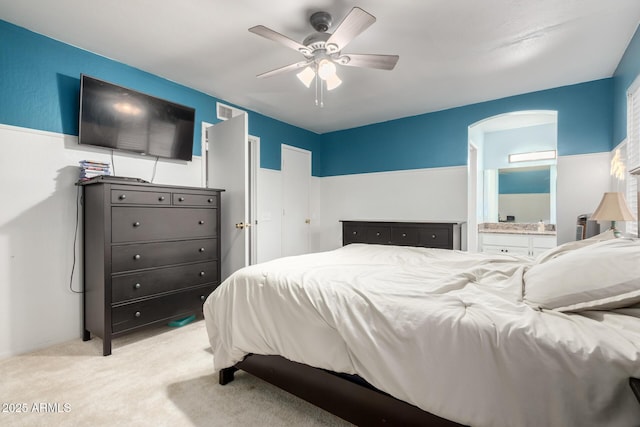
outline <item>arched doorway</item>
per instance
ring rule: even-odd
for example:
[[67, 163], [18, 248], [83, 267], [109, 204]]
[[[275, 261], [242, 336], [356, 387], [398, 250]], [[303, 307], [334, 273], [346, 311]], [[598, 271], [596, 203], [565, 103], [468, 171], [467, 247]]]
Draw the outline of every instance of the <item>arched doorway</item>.
[[[468, 130], [469, 164], [468, 187], [468, 251], [479, 251], [478, 226], [485, 223], [509, 221], [527, 223], [542, 221], [546, 224], [556, 224], [556, 182], [557, 111], [545, 110], [530, 110], [506, 113], [484, 119], [469, 126]], [[537, 153], [554, 151], [554, 155], [552, 159], [515, 161], [513, 154]], [[506, 190], [508, 181], [520, 183], [521, 190], [516, 189]], [[501, 178], [503, 182], [502, 194], [499, 185]], [[546, 192], [541, 180], [546, 180]]]

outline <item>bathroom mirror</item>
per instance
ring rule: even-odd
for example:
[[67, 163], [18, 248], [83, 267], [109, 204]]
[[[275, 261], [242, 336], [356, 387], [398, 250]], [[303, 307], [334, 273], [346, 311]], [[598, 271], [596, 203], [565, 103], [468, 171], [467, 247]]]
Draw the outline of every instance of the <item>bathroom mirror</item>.
[[536, 223], [541, 220], [547, 224], [555, 223], [555, 197], [551, 197], [555, 192], [555, 165], [541, 165], [543, 166], [515, 167], [485, 170], [486, 196], [485, 205], [486, 209], [484, 222], [499, 222]]

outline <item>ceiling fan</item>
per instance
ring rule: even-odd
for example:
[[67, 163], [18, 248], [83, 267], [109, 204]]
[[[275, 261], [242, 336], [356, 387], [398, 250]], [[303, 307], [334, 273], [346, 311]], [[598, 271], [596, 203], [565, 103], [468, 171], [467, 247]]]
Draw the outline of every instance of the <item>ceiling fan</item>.
[[[377, 18], [358, 7], [354, 7], [332, 33], [327, 32], [332, 23], [332, 16], [326, 12], [314, 12], [309, 19], [311, 26], [317, 31], [307, 37], [300, 43], [264, 26], [260, 25], [249, 28], [250, 32], [274, 41], [299, 52], [304, 56], [304, 60], [257, 75], [258, 78], [264, 78], [283, 73], [303, 69], [296, 75], [308, 88], [315, 78], [316, 84], [316, 105], [323, 106], [323, 88], [330, 90], [334, 89], [342, 83], [336, 72], [336, 64], [346, 66], [370, 68], [386, 70], [392, 70], [399, 59], [399, 55], [361, 54], [347, 54], [341, 52], [352, 40], [375, 22]], [[320, 92], [320, 100], [317, 98]]]

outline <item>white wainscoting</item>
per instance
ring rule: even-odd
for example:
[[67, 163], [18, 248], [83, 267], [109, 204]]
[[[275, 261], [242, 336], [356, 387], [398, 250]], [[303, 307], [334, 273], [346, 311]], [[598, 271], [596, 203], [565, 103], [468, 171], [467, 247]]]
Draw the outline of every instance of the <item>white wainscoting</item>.
[[[557, 168], [557, 236], [558, 244], [564, 243], [575, 240], [577, 216], [582, 214], [593, 213], [597, 207], [605, 191], [611, 191], [610, 163], [611, 153], [599, 153], [558, 157]], [[605, 228], [608, 224], [601, 224], [602, 232]]]
[[[425, 221], [466, 221], [467, 207], [467, 167], [463, 166], [349, 175], [322, 178], [321, 187], [322, 212], [316, 247], [321, 250], [334, 249], [342, 245], [341, 225], [340, 220], [392, 220]], [[466, 231], [462, 232], [466, 241]]]
[[[75, 269], [74, 264], [74, 233], [76, 229], [76, 215], [78, 187], [74, 185], [79, 175], [79, 160], [90, 159], [112, 162], [108, 151], [88, 148], [77, 145], [77, 137], [10, 126], [0, 125], [0, 261], [0, 357], [22, 353], [53, 344], [81, 337], [82, 321], [82, 296], [70, 290], [69, 283], [76, 290], [82, 289], [82, 237], [81, 216], [75, 248]], [[154, 183], [201, 186], [201, 160], [196, 156], [191, 162], [158, 161]], [[152, 180], [155, 158], [118, 154], [113, 157], [117, 174]]]

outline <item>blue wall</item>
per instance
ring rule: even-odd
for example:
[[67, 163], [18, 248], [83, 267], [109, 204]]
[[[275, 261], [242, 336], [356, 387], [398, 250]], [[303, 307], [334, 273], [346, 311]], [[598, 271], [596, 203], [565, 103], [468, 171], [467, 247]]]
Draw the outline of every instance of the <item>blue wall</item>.
[[[193, 154], [201, 155], [201, 121], [214, 124], [220, 121], [216, 118], [216, 98], [132, 67], [71, 46], [0, 20], [0, 123], [17, 126], [78, 136], [79, 78], [82, 73], [195, 108], [196, 114]], [[280, 169], [280, 144], [284, 143], [318, 153], [320, 139], [319, 135], [249, 111], [249, 133], [261, 138], [261, 167]], [[313, 174], [318, 175], [320, 155], [314, 155]]]
[[[513, 167], [514, 165], [509, 162], [509, 155], [534, 151], [557, 150], [557, 123], [524, 127], [484, 133], [482, 145], [482, 169], [496, 169]], [[534, 164], [549, 164], [549, 161], [539, 161]], [[528, 166], [532, 166], [532, 163], [527, 163]]]
[[[467, 126], [491, 116], [519, 110], [558, 110], [558, 155], [568, 155], [610, 151], [626, 134], [626, 88], [640, 71], [640, 35], [636, 32], [613, 78], [605, 79], [521, 95], [320, 135], [249, 111], [249, 133], [261, 138], [261, 168], [280, 169], [281, 143], [310, 150], [313, 154], [313, 176], [325, 176], [434, 167], [467, 165]], [[216, 123], [215, 108], [216, 98], [151, 74], [45, 37], [0, 20], [0, 123], [55, 132], [77, 135], [79, 76], [83, 73], [196, 108], [196, 124], [193, 154], [200, 155], [200, 121]]]
[[633, 82], [640, 72], [640, 28], [638, 28], [628, 46], [614, 74], [613, 81], [614, 79], [614, 112], [613, 145], [612, 149], [626, 138], [627, 134], [627, 97], [626, 93], [628, 88]]
[[612, 78], [542, 91], [416, 116], [331, 133], [323, 135], [321, 176], [325, 176], [447, 166], [467, 165], [468, 126], [491, 116], [521, 110], [558, 110], [558, 155], [572, 155], [608, 151], [612, 149], [613, 98], [612, 93]]

